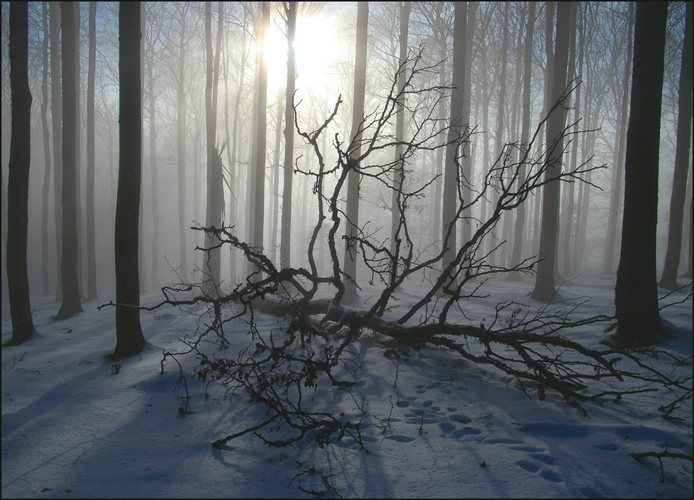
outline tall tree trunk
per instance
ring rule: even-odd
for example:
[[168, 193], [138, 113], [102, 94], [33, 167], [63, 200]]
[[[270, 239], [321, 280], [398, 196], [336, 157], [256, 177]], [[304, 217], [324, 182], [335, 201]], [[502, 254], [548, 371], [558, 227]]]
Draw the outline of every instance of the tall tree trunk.
[[[572, 274], [573, 252], [572, 238], [573, 234], [572, 227], [574, 216], [574, 183], [564, 183], [564, 213], [563, 218], [564, 222], [561, 226], [560, 236], [562, 243], [562, 252], [558, 255], [563, 274]], [[577, 48], [575, 29], [577, 25], [577, 15], [578, 7], [577, 2], [571, 2], [572, 9], [571, 16], [572, 35], [570, 41], [570, 57], [569, 67], [571, 72], [568, 81], [572, 82], [577, 78], [577, 73], [582, 71], [583, 46]], [[579, 141], [573, 141], [570, 152], [567, 156], [569, 157], [569, 171], [576, 169]], [[573, 123], [579, 124], [579, 118], [581, 99], [581, 88], [579, 85], [575, 92]], [[582, 34], [581, 45], [585, 42]], [[578, 125], [573, 128], [577, 130]]]
[[150, 286], [158, 287], [159, 278], [159, 268], [160, 252], [159, 248], [160, 234], [160, 218], [159, 213], [158, 190], [159, 181], [158, 176], [157, 151], [156, 146], [157, 139], [156, 126], [156, 103], [154, 71], [155, 58], [153, 42], [145, 49], [145, 54], [148, 56], [146, 60], [148, 85], [149, 117], [149, 153], [151, 181], [150, 191], [152, 215], [152, 229], [151, 234], [147, 236], [151, 243], [151, 266], [149, 275], [150, 279]]
[[[499, 97], [497, 104], [497, 119], [495, 153], [495, 161], [503, 162], [504, 160], [500, 158], [503, 152], [505, 142], [504, 139], [504, 127], [507, 117], [505, 104], [506, 98], [507, 68], [508, 45], [509, 33], [509, 11], [510, 3], [504, 2], [504, 18], [501, 51], [500, 76]], [[491, 235], [489, 242], [491, 245], [490, 250], [499, 244], [498, 237], [498, 232], [496, 228], [492, 228]], [[496, 251], [491, 256], [491, 260], [492, 264], [497, 265], [501, 263], [501, 251]], [[496, 190], [492, 190], [492, 207], [496, 206], [498, 199], [498, 194]]]
[[674, 289], [677, 285], [677, 274], [680, 261], [684, 213], [684, 208], [690, 152], [692, 111], [692, 7], [689, 1], [686, 5], [686, 21], [679, 82], [679, 94], [676, 153], [673, 177], [673, 184], [669, 215], [668, 240], [664, 268], [660, 284], [665, 288]]
[[[254, 183], [254, 199], [252, 233], [251, 243], [256, 248], [263, 249], [264, 221], [266, 152], [267, 114], [267, 62], [265, 56], [261, 52], [260, 59], [260, 68], [258, 84], [258, 95], [256, 113], [255, 148]], [[269, 29], [270, 17], [270, 8], [268, 2], [262, 2], [261, 17], [260, 40], [264, 40]]]
[[405, 100], [404, 89], [407, 69], [406, 65], [408, 42], [408, 29], [410, 13], [410, 1], [400, 2], [399, 68], [396, 81], [398, 98], [397, 105], [395, 140], [397, 144], [395, 150], [395, 159], [397, 163], [395, 169], [391, 205], [391, 228], [390, 251], [393, 256], [393, 261], [391, 265], [391, 283], [396, 279], [401, 240], [400, 235], [401, 220], [405, 214], [401, 212], [402, 194], [402, 189], [404, 181], [404, 171], [403, 146], [405, 123], [404, 115], [405, 107]]
[[[354, 83], [351, 136], [350, 134], [352, 147], [349, 152], [349, 158], [350, 170], [347, 177], [346, 227], [345, 231], [348, 238], [356, 237], [359, 226], [359, 185], [360, 175], [357, 170], [361, 153], [361, 127], [364, 117], [368, 21], [369, 2], [358, 2]], [[344, 271], [347, 277], [344, 282], [345, 290], [342, 299], [347, 304], [353, 302], [356, 297], [357, 267], [357, 244], [353, 241], [347, 241], [345, 245]]]
[[62, 226], [62, 204], [61, 200], [62, 186], [62, 116], [61, 81], [60, 29], [60, 12], [61, 8], [59, 2], [49, 2], [50, 13], [51, 73], [51, 111], [53, 138], [54, 203], [56, 256], [56, 300], [62, 300], [62, 280], [61, 276], [62, 256], [62, 237], [63, 233]]
[[[462, 122], [466, 135], [470, 130], [470, 126], [473, 54], [473, 46], [476, 21], [476, 14], [479, 2], [473, 1], [467, 3], [466, 27], [464, 41], [464, 52], [465, 64], [463, 86], [463, 97]], [[467, 204], [471, 199], [471, 188], [474, 184], [473, 160], [472, 155], [472, 145], [470, 141], [466, 141], [462, 147], [462, 170], [466, 179], [463, 183], [462, 188], [463, 198]], [[472, 231], [472, 214], [468, 211], [462, 213], [460, 232], [460, 244], [462, 245], [469, 241]]]
[[[219, 2], [217, 40], [213, 58], [211, 34], [211, 2], [206, 1], [205, 8], [206, 53], [207, 74], [205, 95], [206, 107], [207, 181], [206, 214], [206, 227], [220, 228], [223, 211], [223, 184], [221, 159], [216, 146], [217, 89], [219, 76], [219, 67], [223, 20], [223, 3]], [[220, 263], [221, 257], [219, 249], [209, 250], [203, 261], [206, 274], [206, 285], [205, 290], [208, 295], [216, 295], [220, 281]], [[218, 243], [218, 239], [209, 233], [205, 233], [205, 247], [209, 249]]]
[[61, 272], [62, 282], [62, 303], [55, 319], [64, 319], [82, 311], [78, 273], [78, 236], [77, 197], [79, 192], [77, 181], [78, 150], [77, 146], [77, 97], [78, 83], [76, 79], [79, 62], [76, 56], [76, 13], [73, 2], [61, 2], [62, 95], [63, 113], [62, 142], [62, 196], [63, 216], [62, 223], [63, 231]]
[[[464, 43], [467, 15], [467, 7], [466, 2], [456, 2], [454, 20], [453, 74], [449, 127], [444, 176], [442, 219], [442, 236], [444, 252], [442, 263], [442, 273], [449, 273], [447, 269], [454, 259], [456, 244], [456, 219], [458, 186], [460, 182], [458, 165], [459, 161], [459, 143], [463, 128], [462, 118], [463, 104], [463, 87], [465, 79], [465, 50]], [[447, 283], [446, 287], [453, 284]]]
[[181, 28], [179, 43], [178, 79], [176, 92], [177, 100], [177, 163], [178, 185], [178, 215], [179, 237], [180, 273], [182, 281], [187, 282], [187, 251], [186, 234], [187, 230], [186, 215], [186, 177], [185, 173], [186, 153], [186, 141], [187, 137], [186, 128], [185, 64], [186, 52], [186, 24], [187, 10], [182, 9], [180, 18]]
[[291, 1], [285, 3], [285, 14], [287, 21], [287, 72], [285, 114], [285, 137], [283, 191], [280, 252], [280, 268], [290, 267], [292, 200], [292, 189], [294, 146], [294, 115], [293, 100], [295, 91], [296, 71], [296, 58], [294, 42], [296, 34], [297, 2]]
[[[441, 216], [442, 212], [443, 164], [444, 166], [444, 149], [443, 143], [436, 149], [435, 166], [436, 179], [434, 188], [433, 213], [433, 242], [434, 254], [438, 254], [440, 250], [440, 241], [439, 239], [442, 234]], [[442, 29], [438, 30], [439, 54], [440, 65], [438, 74], [439, 78], [438, 83], [440, 87], [444, 87], [446, 80], [446, 59], [447, 49], [445, 33], [444, 34]], [[443, 122], [446, 112], [444, 99], [440, 99], [438, 103], [437, 118]], [[487, 47], [483, 44], [483, 50]]]
[[48, 104], [48, 68], [49, 64], [48, 57], [49, 34], [48, 17], [48, 6], [45, 1], [42, 5], [42, 29], [43, 33], [42, 48], [42, 78], [41, 87], [42, 93], [41, 110], [41, 114], [44, 160], [44, 171], [42, 191], [41, 239], [42, 251], [41, 249], [41, 258], [42, 295], [50, 295], [49, 260], [48, 214], [50, 183], [51, 161], [50, 136], [47, 116]]
[[[241, 67], [238, 89], [235, 98], [232, 137], [231, 155], [229, 170], [231, 179], [230, 186], [234, 186], [234, 192], [230, 192], [230, 220], [240, 221], [239, 210], [239, 197], [241, 190], [241, 173], [238, 165], [240, 153], [239, 142], [239, 116], [241, 112], [241, 98], [244, 86], [245, 74], [247, 61], [246, 38], [245, 29], [242, 35], [241, 58], [240, 69]], [[230, 275], [233, 284], [237, 280], [236, 249], [230, 248]], [[244, 26], [246, 26], [248, 18], [248, 9], [244, 9]], [[237, 225], [237, 231], [241, 230]]]
[[11, 128], [9, 170], [7, 192], [8, 196], [7, 217], [8, 228], [7, 237], [7, 258], [6, 263], [12, 325], [12, 335], [10, 343], [16, 345], [28, 339], [34, 331], [30, 302], [27, 261], [29, 172], [30, 164], [30, 111], [32, 98], [29, 87], [28, 74], [28, 4], [24, 2], [11, 2], [10, 7], [10, 39], [9, 43], [11, 100]]
[[94, 103], [95, 81], [96, 33], [96, 2], [92, 1], [89, 4], [89, 42], [88, 65], [87, 112], [87, 160], [86, 183], [86, 212], [87, 226], [86, 230], [87, 254], [87, 300], [93, 300], [97, 296], [96, 273], [95, 226], [95, 200], [94, 196], [95, 182], [95, 134]]
[[[530, 121], [532, 110], [530, 101], [531, 85], [532, 54], [534, 31], [536, 2], [530, 1], [526, 24], [526, 38], [524, 47], [523, 78], [522, 112], [521, 127], [521, 149], [520, 154], [522, 158], [529, 155], [529, 142]], [[511, 257], [511, 267], [518, 265], [521, 260], [521, 254], [523, 247], [525, 235], [526, 213], [526, 203], [521, 203], [517, 210], [515, 225], [515, 235], [513, 241], [513, 247]], [[526, 179], [526, 170], [525, 163], [521, 162], [519, 169], [519, 184], [523, 184]]]
[[130, 356], [141, 352], [145, 342], [142, 332], [138, 307], [140, 303], [138, 263], [139, 213], [141, 182], [142, 148], [142, 100], [141, 65], [132, 63], [140, 60], [141, 46], [141, 4], [133, 2], [119, 2], [119, 42], [120, 116], [119, 120], [120, 140], [119, 169], [115, 229], [116, 300], [116, 328], [117, 342], [114, 352], [114, 356]]
[[622, 196], [623, 166], [628, 118], [629, 88], [631, 77], [632, 55], [633, 44], [632, 39], [635, 6], [632, 2], [629, 7], [629, 15], [627, 21], [628, 28], [626, 61], [623, 70], [623, 88], [620, 106], [618, 112], [619, 122], [616, 128], [616, 133], [610, 194], [610, 200], [603, 271], [606, 274], [614, 272], [614, 263], [617, 256], [616, 239], [619, 233], [619, 207]]
[[[547, 122], [546, 147], [548, 152], [545, 179], [546, 183], [543, 187], [542, 221], [540, 237], [539, 258], [535, 287], [532, 293], [534, 299], [544, 302], [550, 302], [555, 293], [556, 251], [557, 247], [560, 198], [560, 186], [556, 178], [561, 172], [564, 129], [567, 111], [560, 103], [550, 114]], [[552, 69], [550, 107], [567, 98], [565, 94], [567, 70], [568, 48], [571, 31], [569, 24], [571, 4], [560, 2], [557, 7], [556, 40]]]
[[615, 291], [615, 301], [617, 321], [617, 340], [627, 343], [649, 344], [654, 342], [661, 327], [658, 307], [656, 277], [656, 241], [659, 147], [667, 3], [637, 3], [634, 39], [634, 58], [630, 112], [626, 149], [624, 211], [621, 249]]
[[279, 158], [281, 147], [281, 143], [283, 115], [281, 107], [282, 97], [280, 94], [277, 99], [275, 139], [275, 146], [273, 150], [272, 175], [272, 207], [271, 211], [272, 217], [270, 228], [270, 257], [273, 262], [277, 262], [277, 238], [279, 203], [279, 179], [280, 169]]

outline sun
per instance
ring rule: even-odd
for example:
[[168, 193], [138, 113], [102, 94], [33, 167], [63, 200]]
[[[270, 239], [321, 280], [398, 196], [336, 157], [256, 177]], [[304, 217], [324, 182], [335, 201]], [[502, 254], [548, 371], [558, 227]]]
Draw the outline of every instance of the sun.
[[[304, 15], [300, 12], [297, 18], [295, 45], [297, 76], [296, 88], [301, 91], [319, 92], [329, 86], [334, 76], [339, 54], [339, 47], [334, 23], [330, 15], [322, 13], [310, 15]], [[277, 13], [273, 13], [269, 31], [263, 45], [263, 51], [266, 59], [268, 70], [268, 91], [277, 93], [286, 87], [287, 55], [287, 42], [286, 37], [281, 28], [283, 22]]]

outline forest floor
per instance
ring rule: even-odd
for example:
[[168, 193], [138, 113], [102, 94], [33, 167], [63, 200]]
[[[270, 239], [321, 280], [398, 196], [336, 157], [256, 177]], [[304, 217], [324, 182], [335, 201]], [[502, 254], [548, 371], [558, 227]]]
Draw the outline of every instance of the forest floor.
[[[69, 320], [52, 322], [58, 307], [51, 297], [33, 297], [32, 306], [38, 334], [19, 346], [2, 348], [2, 497], [307, 497], [312, 492], [345, 497], [599, 497], [692, 498], [692, 461], [663, 457], [662, 472], [657, 458], [634, 459], [631, 453], [662, 450], [692, 454], [692, 400], [684, 401], [674, 415], [680, 419], [664, 419], [658, 407], [673, 399], [664, 391], [629, 395], [616, 402], [610, 398], [583, 403], [587, 417], [550, 390], [542, 402], [532, 393], [524, 393], [513, 379], [495, 370], [481, 368], [437, 347], [408, 348], [386, 357], [384, 346], [364, 335], [351, 346], [356, 384], [348, 390], [334, 391], [319, 387], [311, 399], [331, 410], [356, 418], [359, 406], [366, 410], [361, 431], [367, 453], [348, 437], [320, 449], [308, 441], [282, 448], [266, 446], [251, 434], [229, 442], [225, 449], [213, 449], [210, 442], [258, 423], [265, 413], [244, 394], [228, 394], [220, 387], [197, 380], [193, 375], [196, 362], [193, 356], [179, 357], [186, 380], [184, 387], [177, 364], [168, 359], [161, 375], [162, 350], [181, 350], [180, 338], [192, 335], [200, 318], [179, 308], [168, 307], [141, 314], [147, 345], [142, 354], [117, 365], [104, 359], [115, 345], [114, 308], [96, 309], [112, 297], [84, 303], [85, 312]], [[667, 374], [691, 375], [692, 335], [692, 300], [661, 310], [670, 338], [664, 339], [660, 347], [690, 360], [685, 366], [672, 364], [664, 357], [656, 361]], [[563, 299], [589, 297], [586, 314], [613, 314], [613, 278], [583, 277], [566, 282], [559, 291]], [[532, 282], [490, 281], [485, 288], [489, 298], [470, 300], [465, 313], [475, 321], [489, 313], [500, 299], [515, 299], [534, 306], [528, 295]], [[583, 327], [565, 335], [588, 346], [597, 347], [606, 335], [603, 324]], [[225, 333], [235, 349], [247, 335], [243, 321]], [[9, 340], [9, 306], [2, 304], [2, 341]], [[279, 319], [257, 313], [258, 328], [277, 328]], [[400, 293], [401, 302], [416, 298], [417, 286]], [[188, 390], [190, 414], [182, 416], [178, 410]], [[159, 293], [149, 293], [142, 302], [150, 305], [161, 300]]]

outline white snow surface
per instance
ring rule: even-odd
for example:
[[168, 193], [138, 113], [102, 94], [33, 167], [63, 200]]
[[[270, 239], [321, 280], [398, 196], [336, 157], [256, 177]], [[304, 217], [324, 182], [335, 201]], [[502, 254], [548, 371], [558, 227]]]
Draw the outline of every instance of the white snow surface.
[[[259, 423], [266, 413], [244, 393], [227, 393], [221, 386], [197, 380], [192, 374], [197, 362], [193, 355], [177, 357], [186, 376], [191, 414], [178, 415], [184, 391], [177, 364], [169, 358], [159, 374], [163, 350], [183, 350], [179, 339], [192, 336], [200, 319], [186, 310], [169, 306], [140, 314], [147, 346], [141, 355], [122, 361], [118, 370], [104, 357], [115, 347], [115, 310], [111, 307], [96, 310], [112, 296], [84, 303], [85, 312], [65, 321], [52, 321], [59, 305], [50, 297], [31, 297], [37, 333], [23, 345], [2, 348], [2, 497], [310, 497], [309, 491], [326, 491], [326, 479], [333, 488], [325, 495], [349, 497], [529, 497], [534, 498], [603, 497], [692, 498], [692, 462], [663, 457], [664, 482], [657, 458], [634, 459], [631, 454], [644, 451], [692, 453], [692, 400], [686, 400], [674, 414], [682, 420], [664, 419], [658, 407], [673, 400], [665, 390], [581, 403], [589, 415], [585, 416], [550, 389], [542, 402], [534, 390], [522, 391], [514, 379], [492, 368], [482, 368], [438, 347], [400, 349], [395, 357], [384, 356], [386, 348], [365, 334], [353, 344], [355, 386], [334, 390], [324, 384], [308, 394], [318, 406], [361, 421], [366, 453], [349, 437], [320, 448], [307, 439], [288, 447], [269, 447], [250, 434], [229, 442], [224, 450], [213, 449], [211, 442]], [[681, 367], [659, 359], [664, 372], [691, 376], [692, 332], [692, 300], [660, 311], [672, 337], [663, 340], [661, 347], [690, 360]], [[563, 299], [586, 297], [585, 314], [613, 314], [614, 279], [583, 276], [563, 284], [560, 293]], [[508, 298], [539, 308], [528, 296], [532, 281], [490, 281], [484, 289], [487, 298], [466, 300], [463, 310], [474, 323], [492, 314], [494, 304]], [[606, 335], [603, 323], [564, 333], [568, 338], [596, 348]], [[224, 332], [232, 344], [228, 356], [248, 339], [247, 325], [240, 320]], [[259, 329], [281, 328], [280, 319], [256, 312]], [[8, 341], [11, 326], [8, 303], [2, 303], [2, 341]], [[415, 285], [397, 294], [401, 303], [412, 303], [420, 290]], [[155, 291], [143, 297], [143, 304], [155, 304], [162, 296]], [[362, 401], [366, 416], [356, 408]]]

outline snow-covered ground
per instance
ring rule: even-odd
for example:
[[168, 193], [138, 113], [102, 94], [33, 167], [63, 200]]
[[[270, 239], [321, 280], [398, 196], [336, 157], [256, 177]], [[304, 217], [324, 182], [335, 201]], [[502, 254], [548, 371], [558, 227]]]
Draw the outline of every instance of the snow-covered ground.
[[[179, 338], [193, 334], [198, 318], [172, 307], [141, 313], [143, 328], [148, 344], [143, 354], [116, 366], [103, 357], [115, 347], [114, 309], [95, 310], [112, 296], [84, 304], [85, 312], [70, 320], [54, 322], [50, 318], [59, 309], [51, 298], [33, 297], [32, 305], [38, 333], [22, 345], [2, 349], [2, 497], [303, 497], [331, 486], [328, 496], [363, 497], [609, 497], [692, 498], [692, 462], [680, 459], [663, 458], [664, 483], [657, 458], [633, 459], [632, 452], [664, 450], [692, 454], [692, 401], [685, 401], [675, 414], [683, 420], [664, 419], [657, 407], [671, 400], [666, 392], [648, 393], [584, 403], [587, 417], [549, 390], [545, 401], [526, 395], [509, 376], [471, 364], [440, 348], [407, 349], [392, 357], [384, 356], [384, 347], [364, 335], [351, 349], [359, 367], [357, 383], [347, 391], [319, 388], [312, 398], [325, 408], [355, 416], [358, 403], [367, 411], [361, 430], [368, 454], [347, 438], [323, 448], [305, 444], [281, 448], [268, 447], [250, 434], [229, 442], [226, 450], [213, 449], [210, 442], [258, 423], [264, 414], [245, 394], [229, 394], [194, 378], [195, 357], [178, 357], [187, 376], [191, 413], [182, 417], [178, 412], [184, 392], [177, 365], [169, 359], [160, 375], [163, 349], [180, 350]], [[590, 277], [564, 283], [562, 297], [589, 297], [588, 314], [613, 312], [613, 279]], [[661, 345], [683, 357], [692, 355], [692, 301], [662, 310], [672, 337]], [[468, 302], [465, 312], [476, 321], [499, 300], [515, 298], [530, 305], [531, 282], [495, 281], [486, 285], [490, 298]], [[593, 347], [605, 337], [604, 325], [593, 325], [565, 335]], [[3, 302], [2, 341], [9, 340], [9, 308]], [[667, 373], [691, 374], [691, 361], [684, 366], [660, 365]], [[241, 321], [237, 330], [225, 333], [235, 345], [246, 339]], [[276, 318], [257, 313], [260, 327], [278, 327]], [[161, 297], [156, 292], [145, 296], [144, 304], [156, 303]], [[402, 302], [417, 294], [416, 287], [401, 293]]]

